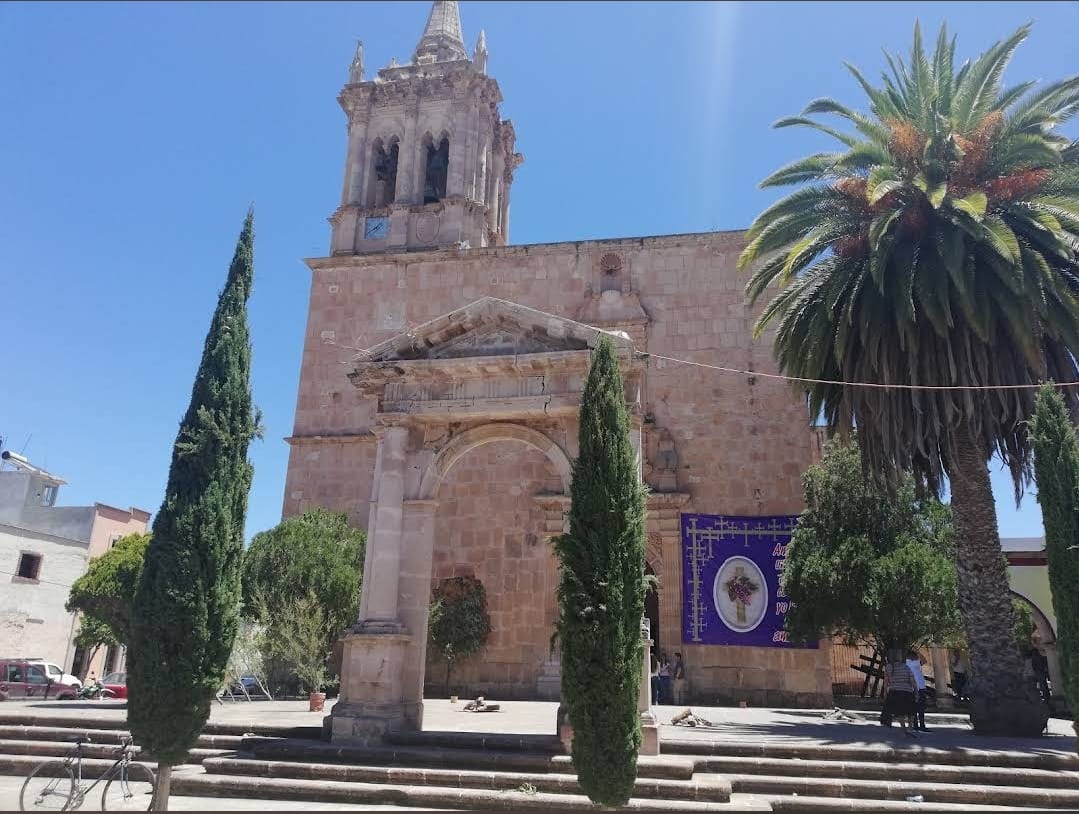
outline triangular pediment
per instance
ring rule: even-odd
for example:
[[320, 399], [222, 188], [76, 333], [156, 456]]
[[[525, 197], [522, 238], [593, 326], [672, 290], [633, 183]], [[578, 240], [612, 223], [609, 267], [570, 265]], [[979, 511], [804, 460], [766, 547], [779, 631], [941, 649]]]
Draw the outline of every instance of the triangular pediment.
[[632, 343], [624, 334], [612, 333], [565, 318], [499, 299], [487, 297], [425, 323], [357, 354], [354, 360], [357, 365], [398, 361], [441, 360], [556, 353], [571, 351], [586, 351], [594, 347], [602, 336], [609, 336], [619, 350], [632, 350]]

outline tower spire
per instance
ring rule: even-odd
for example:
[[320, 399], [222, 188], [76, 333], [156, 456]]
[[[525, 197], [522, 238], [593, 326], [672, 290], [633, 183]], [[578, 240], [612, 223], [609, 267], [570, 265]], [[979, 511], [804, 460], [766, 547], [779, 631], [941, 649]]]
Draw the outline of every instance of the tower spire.
[[481, 29], [473, 54], [472, 62], [475, 68], [480, 74], [486, 74], [486, 70], [488, 53], [485, 34], [485, 31]]
[[363, 82], [364, 78], [364, 63], [363, 44], [362, 40], [357, 40], [357, 44], [355, 54], [349, 70], [349, 83], [351, 84]]
[[412, 62], [419, 64], [467, 59], [467, 54], [463, 42], [459, 9], [457, 0], [434, 0], [423, 34], [416, 48]]

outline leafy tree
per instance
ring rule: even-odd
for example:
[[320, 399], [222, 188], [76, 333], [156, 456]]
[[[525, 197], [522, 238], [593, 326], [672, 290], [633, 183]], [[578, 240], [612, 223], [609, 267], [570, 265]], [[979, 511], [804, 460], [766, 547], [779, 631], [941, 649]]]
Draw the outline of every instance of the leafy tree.
[[487, 609], [486, 592], [482, 582], [473, 576], [462, 576], [442, 580], [434, 589], [429, 615], [428, 637], [431, 645], [446, 664], [445, 691], [449, 694], [451, 671], [454, 665], [476, 654], [486, 646], [491, 630], [490, 617]]
[[88, 662], [92, 660], [101, 647], [117, 646], [123, 643], [115, 635], [111, 626], [96, 616], [86, 613], [79, 613], [79, 631], [74, 640], [76, 646], [89, 652]]
[[[1036, 383], [1048, 376], [1074, 382], [1079, 351], [1079, 147], [1055, 128], [1079, 110], [1079, 76], [1034, 89], [1033, 81], [1003, 87], [1003, 71], [1030, 29], [1027, 25], [956, 70], [954, 41], [942, 25], [934, 52], [927, 55], [917, 25], [909, 62], [887, 54], [890, 70], [877, 88], [848, 66], [870, 101], [867, 114], [825, 97], [811, 102], [799, 116], [779, 120], [777, 127], [808, 126], [836, 138], [842, 147], [791, 162], [761, 182], [764, 187], [809, 183], [766, 209], [751, 226], [739, 265], [760, 261], [746, 288], [754, 302], [777, 284], [783, 289], [766, 305], [755, 328], [758, 334], [775, 321], [775, 348], [782, 372], [807, 380], [811, 414], [823, 414], [833, 431], [857, 426], [863, 455], [870, 471], [893, 475], [909, 471], [932, 490], [949, 481], [955, 528], [960, 610], [970, 645], [974, 728], [981, 733], [1039, 734], [1047, 712], [1023, 681], [1020, 657], [1012, 641], [1013, 614], [1000, 547], [987, 462], [998, 454], [1009, 467], [1019, 495], [1029, 471], [1030, 444], [1025, 423], [1034, 409], [1031, 390], [992, 388]], [[810, 117], [832, 113], [847, 127], [835, 129]], [[892, 387], [847, 386], [839, 382], [864, 382]]]
[[558, 636], [562, 647], [562, 691], [573, 733], [572, 757], [581, 787], [592, 801], [609, 806], [623, 806], [634, 789], [641, 738], [638, 704], [643, 654], [641, 631], [645, 594], [644, 490], [639, 479], [617, 357], [609, 338], [603, 337], [593, 353], [590, 372], [582, 395], [579, 428], [579, 455], [573, 467], [568, 533], [555, 540], [560, 563]]
[[[102, 644], [128, 644], [131, 636], [131, 610], [142, 571], [146, 550], [150, 540], [150, 534], [132, 534], [119, 539], [111, 549], [90, 561], [86, 572], [72, 584], [65, 608], [70, 612], [80, 611], [83, 615], [83, 628], [86, 632], [85, 641], [94, 641], [98, 646]], [[108, 634], [101, 630], [102, 625], [107, 628]]]
[[1037, 409], [1032, 428], [1034, 441], [1038, 496], [1044, 520], [1049, 580], [1058, 623], [1057, 644], [1064, 680], [1064, 688], [1073, 710], [1079, 707], [1079, 573], [1079, 445], [1074, 427], [1069, 421], [1064, 398], [1050, 386], [1045, 386], [1037, 396]]
[[904, 478], [894, 494], [863, 472], [858, 444], [830, 443], [821, 462], [809, 468], [803, 479], [806, 506], [788, 546], [782, 586], [792, 603], [785, 620], [793, 640], [816, 640], [820, 635], [836, 633], [853, 640], [869, 639], [881, 652], [940, 642], [954, 635], [960, 625], [956, 605], [956, 575], [952, 557], [951, 527], [947, 509], [935, 500], [917, 498], [912, 478]]
[[163, 503], [155, 519], [132, 614], [134, 625], [128, 661], [129, 698], [128, 718], [134, 738], [158, 761], [158, 786], [154, 798], [155, 810], [167, 809], [172, 766], [183, 763], [207, 720], [212, 700], [222, 683], [240, 619], [241, 591], [240, 574], [247, 500], [253, 471], [247, 459], [248, 444], [258, 431], [258, 419], [252, 407], [250, 384], [251, 349], [247, 320], [247, 304], [253, 277], [253, 213], [247, 213], [234, 256], [207, 335], [190, 402], [176, 439]]
[[1036, 629], [1036, 625], [1032, 609], [1026, 601], [1013, 596], [1013, 606], [1015, 617], [1014, 637], [1020, 652], [1025, 654], [1030, 651], [1032, 644], [1032, 637]]
[[273, 626], [264, 629], [259, 641], [264, 650], [272, 647], [272, 651], [299, 680], [303, 689], [310, 693], [321, 692], [327, 681], [329, 674], [327, 662], [331, 654], [325, 633], [329, 625], [326, 606], [312, 591], [303, 595], [287, 597], [275, 618]]
[[244, 556], [242, 580], [245, 614], [264, 628], [261, 639], [263, 652], [271, 663], [271, 672], [278, 675], [295, 661], [294, 656], [284, 653], [280, 646], [285, 640], [285, 633], [294, 627], [292, 615], [296, 602], [313, 598], [319, 605], [318, 618], [323, 626], [318, 631], [319, 649], [329, 653], [341, 631], [357, 620], [365, 547], [365, 533], [348, 526], [346, 514], [316, 508], [285, 520], [273, 528], [255, 535]]

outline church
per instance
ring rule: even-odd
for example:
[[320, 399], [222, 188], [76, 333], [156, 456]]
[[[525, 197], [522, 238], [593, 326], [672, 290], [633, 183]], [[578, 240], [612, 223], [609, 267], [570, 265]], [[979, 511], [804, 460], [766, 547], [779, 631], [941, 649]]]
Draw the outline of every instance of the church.
[[[755, 312], [742, 296], [746, 277], [735, 268], [745, 235], [735, 231], [517, 245], [510, 242], [510, 204], [515, 177], [524, 162], [513, 123], [501, 117], [502, 89], [487, 69], [488, 45], [481, 31], [470, 56], [465, 47], [457, 2], [435, 1], [409, 65], [392, 63], [368, 78], [360, 46], [338, 98], [348, 120], [348, 141], [340, 203], [333, 216], [329, 255], [307, 260], [311, 273], [309, 309], [284, 501], [286, 517], [320, 505], [343, 512], [368, 535], [360, 617], [344, 640], [341, 698], [333, 713], [334, 739], [422, 723], [423, 697], [441, 691], [442, 675], [426, 653], [427, 613], [432, 587], [448, 576], [473, 575], [485, 585], [493, 630], [483, 655], [455, 668], [454, 682], [465, 693], [499, 699], [558, 699], [561, 667], [554, 632], [558, 570], [551, 540], [564, 531], [580, 401], [591, 349], [603, 335], [611, 336], [620, 359], [642, 479], [647, 485], [647, 571], [657, 579], [647, 604], [655, 650], [684, 654], [690, 702], [814, 706], [832, 701], [829, 643], [795, 647], [782, 629], [787, 604], [779, 585], [786, 539], [802, 505], [800, 475], [819, 456], [822, 440], [798, 394], [775, 374], [770, 335], [752, 339]], [[726, 366], [742, 373], [721, 372], [700, 365]]]

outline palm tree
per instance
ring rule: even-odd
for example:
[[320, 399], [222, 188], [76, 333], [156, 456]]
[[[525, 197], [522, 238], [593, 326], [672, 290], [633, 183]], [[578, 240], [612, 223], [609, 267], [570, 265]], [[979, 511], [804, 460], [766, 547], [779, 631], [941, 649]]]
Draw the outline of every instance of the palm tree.
[[[955, 71], [955, 43], [943, 25], [931, 60], [916, 25], [910, 61], [885, 53], [890, 70], [877, 87], [847, 65], [869, 99], [869, 114], [857, 112], [830, 98], [815, 99], [800, 116], [777, 121], [776, 127], [807, 126], [835, 137], [843, 148], [807, 156], [780, 169], [762, 182], [763, 187], [805, 184], [764, 211], [750, 227], [740, 267], [760, 261], [745, 290], [753, 303], [774, 285], [781, 287], [761, 313], [755, 333], [774, 326], [776, 355], [783, 373], [804, 379], [812, 414], [823, 414], [833, 431], [857, 426], [867, 470], [888, 476], [911, 470], [933, 492], [949, 482], [956, 530], [960, 604], [978, 693], [971, 712], [976, 731], [1040, 733], [1046, 715], [1028, 694], [1012, 635], [1012, 611], [987, 465], [995, 453], [1010, 467], [1018, 501], [1030, 471], [1030, 444], [1025, 423], [1033, 411], [1034, 390], [1017, 388], [1049, 379], [1073, 381], [1079, 377], [1079, 144], [1060, 135], [1055, 128], [1079, 110], [1079, 76], [1036, 89], [1034, 81], [1003, 87], [1001, 78], [1014, 52], [1029, 33], [1029, 24]], [[815, 114], [834, 114], [847, 125], [838, 130], [808, 118]], [[851, 386], [840, 382], [882, 383], [891, 387]]]

